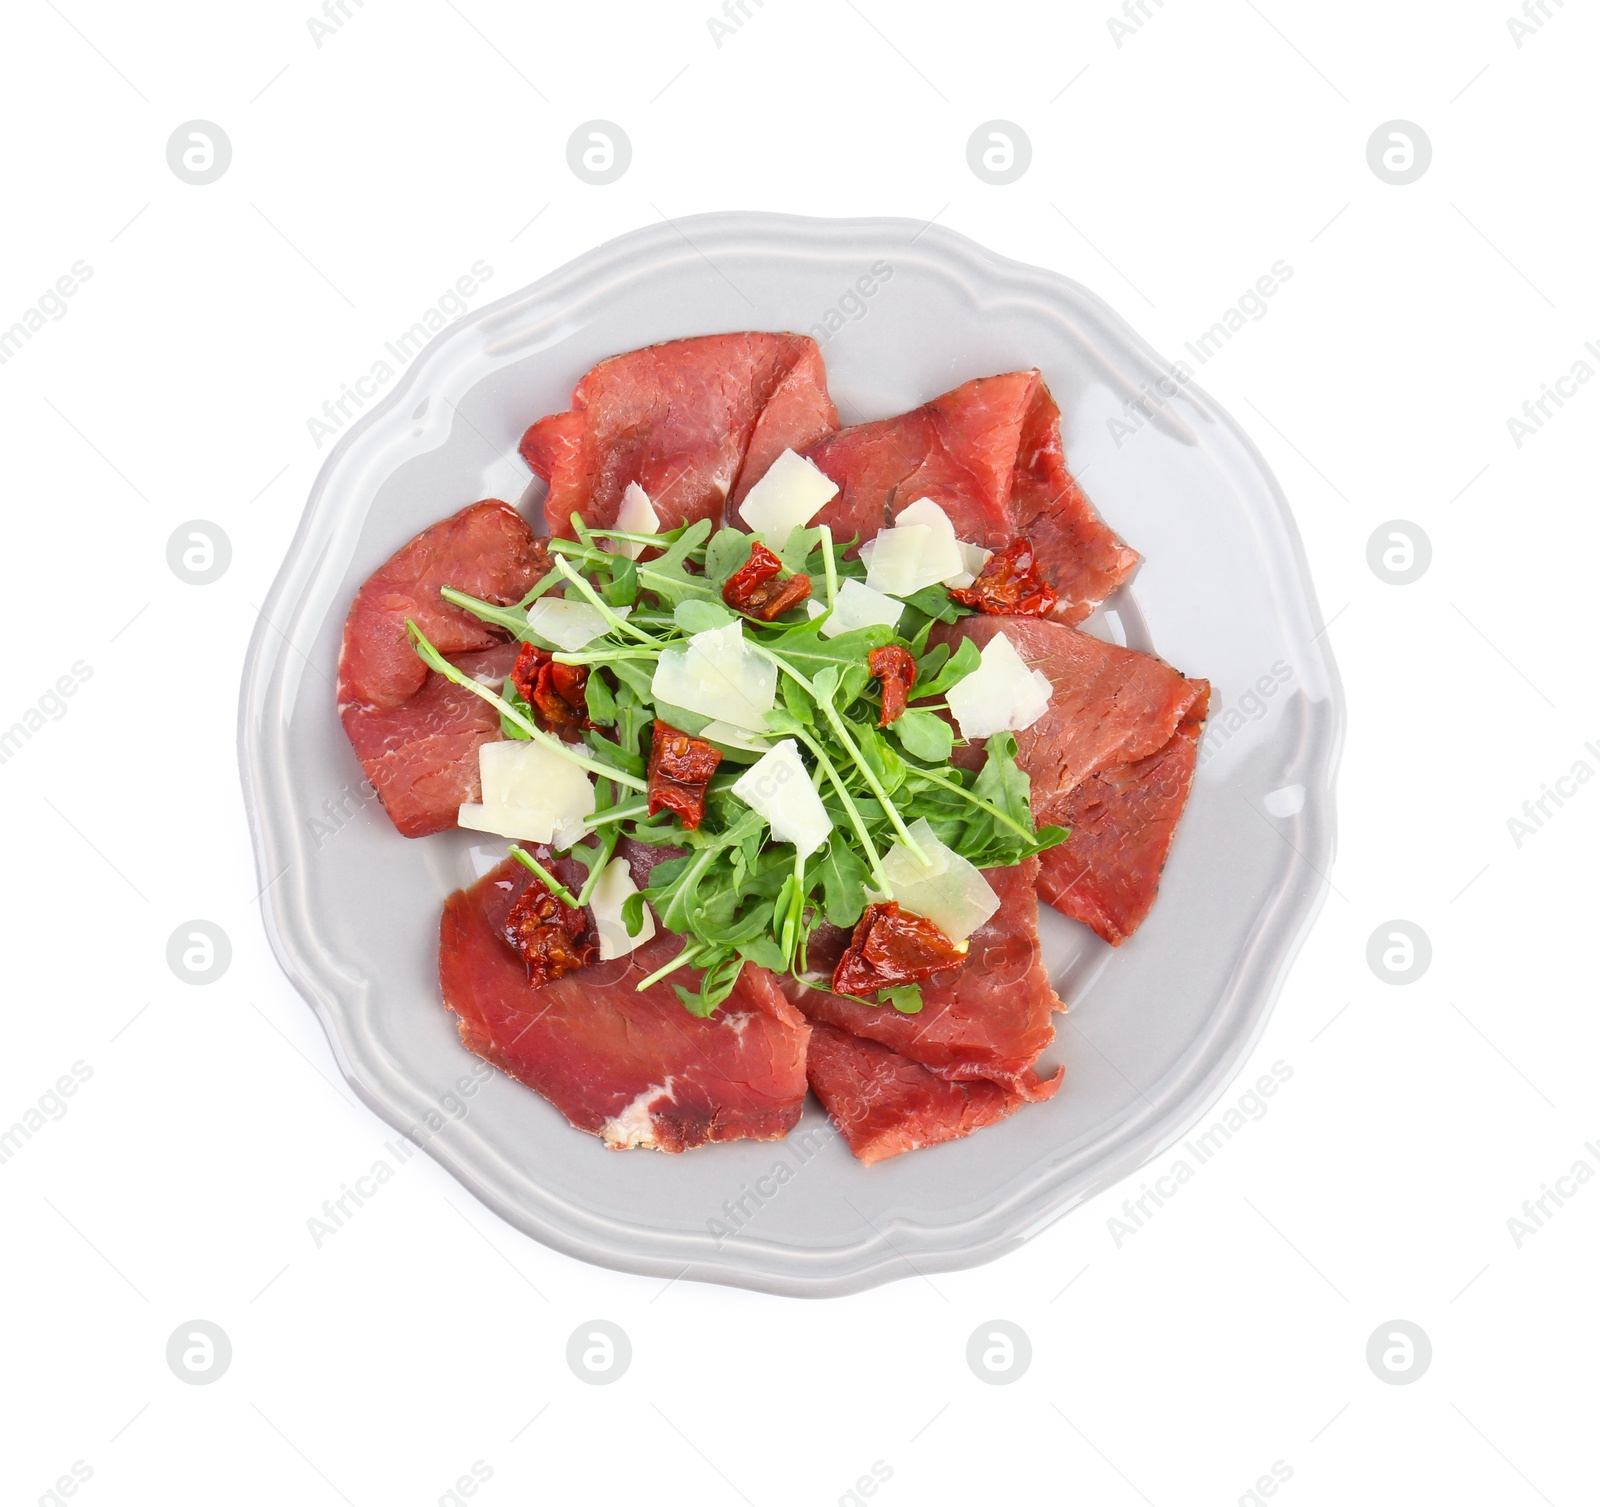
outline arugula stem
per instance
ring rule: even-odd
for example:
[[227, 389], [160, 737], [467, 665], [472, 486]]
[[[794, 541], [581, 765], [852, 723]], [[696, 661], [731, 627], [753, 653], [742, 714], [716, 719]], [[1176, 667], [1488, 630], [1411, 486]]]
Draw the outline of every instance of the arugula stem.
[[659, 642], [655, 636], [633, 625], [617, 614], [614, 608], [604, 600], [588, 581], [570, 567], [562, 557], [556, 556], [555, 567], [572, 585], [576, 586], [581, 595], [600, 612], [613, 631], [624, 633], [654, 647], [659, 647]]
[[636, 992], [642, 992], [654, 984], [660, 981], [682, 966], [689, 966], [693, 958], [705, 951], [708, 945], [695, 940], [687, 944], [677, 956], [664, 966], [648, 976], [636, 986]]
[[1037, 832], [1022, 825], [992, 803], [977, 796], [958, 783], [947, 779], [919, 766], [907, 765], [910, 774], [957, 794], [970, 803], [981, 808], [1015, 832], [1031, 840], [1037, 839]]
[[832, 533], [830, 525], [822, 524], [819, 528], [820, 542], [823, 552], [827, 603], [830, 610], [836, 605], [838, 580]]
[[843, 720], [829, 698], [819, 694], [812, 683], [780, 656], [752, 641], [749, 646], [798, 683], [821, 709], [834, 733], [855, 765], [901, 840], [923, 866], [927, 867], [928, 859], [911, 835], [902, 818], [846, 729]]
[[598, 811], [583, 819], [584, 825], [592, 831], [605, 825], [647, 816], [648, 801], [638, 801], [620, 806], [614, 806], [602, 811]]
[[536, 875], [558, 900], [574, 908], [581, 908], [585, 902], [568, 889], [548, 870], [520, 846], [513, 846], [510, 851], [511, 856]]
[[[591, 866], [583, 886], [579, 893], [578, 905], [583, 906], [588, 905], [600, 880], [613, 857], [621, 835], [620, 829], [613, 826], [609, 832], [601, 832], [599, 857]], [[603, 810], [611, 810], [615, 793], [607, 781], [597, 781], [597, 798], [604, 801]]]
[[462, 608], [482, 620], [503, 628], [518, 636], [528, 631], [526, 608], [516, 607], [502, 607], [483, 601], [451, 587], [443, 587], [440, 592], [441, 596], [452, 605]]
[[633, 789], [644, 791], [648, 789], [647, 781], [580, 754], [561, 740], [546, 733], [509, 704], [498, 694], [450, 663], [431, 643], [411, 619], [407, 619], [407, 626], [415, 651], [431, 669], [496, 707], [501, 715], [528, 734], [530, 739], [598, 777], [612, 779]]
[[839, 797], [868, 862], [869, 867], [882, 890], [889, 891], [892, 887], [882, 867], [881, 859], [868, 833], [851, 796], [841, 777], [818, 742], [797, 728], [795, 734], [812, 753]]
[[558, 651], [551, 655], [555, 662], [570, 665], [594, 664], [609, 665], [620, 659], [639, 660], [656, 660], [661, 652], [653, 648], [612, 649], [603, 653], [587, 654], [575, 651], [571, 652]]

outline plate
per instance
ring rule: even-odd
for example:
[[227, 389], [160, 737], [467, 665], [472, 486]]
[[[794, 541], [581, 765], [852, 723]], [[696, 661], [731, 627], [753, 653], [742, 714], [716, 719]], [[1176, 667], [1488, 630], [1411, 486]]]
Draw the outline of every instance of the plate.
[[[442, 332], [383, 400], [344, 433], [324, 465], [248, 652], [241, 699], [240, 754], [269, 937], [285, 971], [316, 1012], [352, 1089], [384, 1120], [415, 1140], [510, 1225], [567, 1254], [624, 1271], [825, 1296], [996, 1258], [1181, 1139], [1228, 1087], [1253, 1045], [1321, 899], [1334, 845], [1333, 782], [1344, 714], [1296, 531], [1279, 488], [1241, 429], [1094, 295], [1060, 275], [1003, 259], [945, 229], [894, 219], [822, 220], [733, 212], [692, 218], [627, 234]], [[566, 408], [575, 380], [602, 357], [669, 338], [746, 328], [810, 332], [822, 343], [831, 391], [847, 423], [901, 412], [972, 377], [1038, 365], [1060, 405], [1069, 464], [1107, 521], [1146, 557], [1139, 574], [1088, 626], [1213, 681], [1212, 711], [1191, 798], [1152, 914], [1136, 936], [1117, 950], [1045, 908], [1045, 957], [1069, 1010], [1043, 1063], [1067, 1066], [1062, 1093], [972, 1137], [862, 1168], [813, 1102], [787, 1141], [710, 1146], [679, 1156], [608, 1152], [534, 1093], [497, 1073], [481, 1080], [437, 994], [436, 947], [441, 900], [500, 856], [465, 832], [402, 840], [368, 791], [335, 714], [333, 682], [344, 613], [363, 579], [418, 530], [474, 500], [498, 495], [539, 517], [516, 442], [533, 419]]]

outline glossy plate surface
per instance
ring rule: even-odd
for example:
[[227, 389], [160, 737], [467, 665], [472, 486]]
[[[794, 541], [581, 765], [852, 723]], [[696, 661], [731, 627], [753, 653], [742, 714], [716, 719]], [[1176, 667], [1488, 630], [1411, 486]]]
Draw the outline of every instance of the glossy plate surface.
[[[902, 220], [814, 220], [744, 213], [703, 216], [626, 235], [441, 333], [382, 403], [346, 432], [326, 461], [248, 653], [241, 704], [240, 753], [269, 935], [283, 967], [321, 1019], [348, 1082], [383, 1120], [414, 1137], [484, 1203], [532, 1237], [580, 1258], [629, 1271], [728, 1283], [792, 1295], [828, 1295], [995, 1258], [1178, 1140], [1220, 1096], [1249, 1052], [1321, 898], [1334, 847], [1333, 783], [1344, 713], [1295, 529], [1274, 478], [1235, 424], [1087, 290], [1056, 274], [1004, 260], [951, 232]], [[707, 1147], [679, 1157], [606, 1151], [532, 1092], [497, 1073], [468, 1099], [458, 1089], [474, 1067], [437, 995], [436, 948], [440, 902], [501, 853], [464, 833], [403, 840], [369, 797], [336, 715], [332, 687], [343, 618], [359, 583], [413, 533], [473, 500], [496, 495], [539, 515], [516, 444], [528, 422], [567, 406], [575, 379], [604, 356], [669, 338], [744, 328], [808, 331], [822, 341], [831, 390], [847, 423], [901, 412], [971, 377], [1038, 365], [1060, 405], [1069, 464], [1107, 520], [1146, 557], [1136, 580], [1086, 626], [1213, 681], [1212, 714], [1194, 790], [1152, 915], [1135, 938], [1116, 951], [1046, 907], [1042, 925], [1051, 973], [1071, 1007], [1043, 1064], [1066, 1063], [1062, 1093], [968, 1139], [861, 1168], [813, 1103], [788, 1141]]]

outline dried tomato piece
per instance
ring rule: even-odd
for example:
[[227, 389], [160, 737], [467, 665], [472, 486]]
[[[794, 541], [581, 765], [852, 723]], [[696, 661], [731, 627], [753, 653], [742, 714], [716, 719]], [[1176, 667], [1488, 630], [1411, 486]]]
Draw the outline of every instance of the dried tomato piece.
[[657, 719], [653, 727], [652, 749], [648, 769], [648, 815], [653, 816], [664, 810], [672, 810], [685, 828], [692, 830], [698, 827], [704, 815], [707, 785], [722, 759], [721, 753], [708, 742], [691, 736]]
[[590, 666], [557, 664], [550, 653], [530, 643], [523, 643], [510, 675], [512, 683], [534, 710], [539, 724], [549, 730], [581, 730], [594, 726], [588, 719], [585, 692]]
[[880, 989], [921, 981], [964, 961], [967, 953], [926, 918], [904, 911], [893, 901], [869, 904], [856, 926], [850, 944], [836, 966], [831, 983], [833, 993], [869, 999]]
[[1019, 537], [990, 557], [971, 588], [950, 588], [949, 597], [963, 605], [985, 613], [1043, 617], [1051, 611], [1057, 602], [1057, 594], [1037, 572], [1031, 543]]
[[590, 932], [589, 913], [560, 901], [541, 880], [534, 876], [513, 904], [504, 925], [504, 937], [524, 959], [530, 984], [538, 987], [597, 960], [597, 946]]
[[752, 545], [749, 561], [729, 578], [722, 590], [723, 601], [730, 607], [767, 623], [809, 598], [812, 589], [809, 577], [797, 573], [784, 582], [776, 579], [783, 568], [780, 558], [757, 540]]
[[916, 663], [909, 651], [897, 645], [888, 645], [872, 650], [867, 657], [870, 674], [882, 681], [882, 710], [878, 727], [883, 728], [892, 724], [905, 712], [909, 693], [916, 681]]

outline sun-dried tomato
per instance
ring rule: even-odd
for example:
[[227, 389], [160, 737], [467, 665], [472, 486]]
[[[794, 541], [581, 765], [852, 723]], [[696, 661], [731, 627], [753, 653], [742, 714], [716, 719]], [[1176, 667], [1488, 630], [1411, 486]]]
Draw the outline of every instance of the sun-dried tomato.
[[533, 877], [513, 904], [504, 925], [504, 937], [524, 959], [530, 984], [539, 987], [578, 968], [593, 964], [598, 955], [587, 912], [562, 903], [538, 877]]
[[723, 600], [729, 607], [768, 623], [809, 598], [811, 591], [810, 578], [803, 574], [795, 574], [785, 581], [776, 580], [783, 567], [779, 557], [759, 542], [753, 542], [749, 560], [727, 580], [722, 591]]
[[1038, 573], [1031, 544], [1025, 538], [1018, 538], [989, 558], [972, 587], [950, 589], [949, 596], [963, 605], [985, 613], [1043, 617], [1051, 611], [1057, 602], [1057, 594]]
[[869, 999], [880, 989], [921, 981], [963, 962], [967, 953], [926, 918], [904, 911], [893, 901], [869, 904], [856, 926], [850, 943], [835, 969], [831, 985], [833, 993]]
[[883, 728], [892, 724], [905, 712], [909, 693], [916, 681], [916, 664], [911, 654], [904, 648], [897, 645], [887, 645], [871, 651], [868, 656], [869, 673], [882, 682], [882, 710], [878, 727]]
[[568, 665], [555, 662], [550, 653], [530, 643], [523, 643], [510, 675], [513, 684], [536, 713], [536, 719], [541, 726], [553, 731], [580, 730], [594, 726], [588, 719], [585, 692], [590, 667], [586, 665]]
[[648, 769], [648, 815], [653, 816], [664, 810], [672, 810], [686, 829], [697, 829], [704, 815], [707, 785], [722, 759], [721, 753], [708, 742], [690, 736], [657, 719], [653, 728], [652, 748]]

